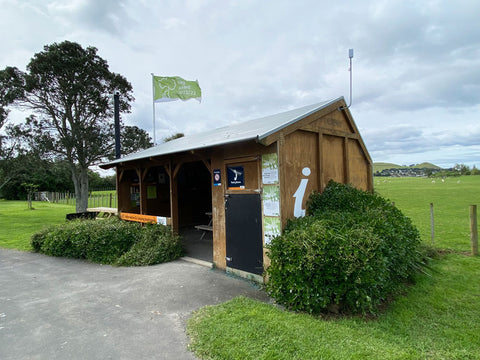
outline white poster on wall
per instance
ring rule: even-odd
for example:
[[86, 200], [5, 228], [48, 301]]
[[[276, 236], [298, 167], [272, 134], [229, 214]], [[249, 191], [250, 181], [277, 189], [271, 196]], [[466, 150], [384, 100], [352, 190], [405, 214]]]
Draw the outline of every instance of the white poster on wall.
[[269, 244], [274, 238], [281, 235], [281, 225], [280, 218], [278, 217], [264, 217], [264, 228], [265, 240], [265, 244]]
[[264, 216], [280, 216], [280, 191], [278, 186], [263, 186], [263, 210]]
[[278, 167], [278, 157], [276, 153], [271, 153], [273, 154], [268, 154], [262, 155], [262, 180], [263, 184], [278, 184], [279, 180]]

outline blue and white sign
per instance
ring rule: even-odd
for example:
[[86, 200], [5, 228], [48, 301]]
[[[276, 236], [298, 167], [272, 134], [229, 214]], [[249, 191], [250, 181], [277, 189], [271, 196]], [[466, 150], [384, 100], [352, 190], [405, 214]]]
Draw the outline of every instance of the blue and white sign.
[[245, 189], [244, 174], [244, 167], [242, 166], [237, 166], [233, 167], [229, 167], [227, 168], [228, 176], [228, 188], [231, 189]]
[[213, 172], [213, 185], [216, 186], [221, 186], [221, 170], [219, 169], [214, 169]]

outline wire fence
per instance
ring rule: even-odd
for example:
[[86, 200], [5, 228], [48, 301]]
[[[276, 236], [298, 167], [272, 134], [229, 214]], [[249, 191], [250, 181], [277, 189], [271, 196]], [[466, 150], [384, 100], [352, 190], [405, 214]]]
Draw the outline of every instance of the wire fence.
[[[104, 207], [117, 208], [117, 196], [116, 191], [102, 191], [100, 192], [93, 192], [89, 195], [88, 200], [88, 208], [97, 207]], [[75, 194], [67, 192], [37, 192], [35, 198], [36, 201], [46, 201], [51, 203], [55, 203], [75, 206], [76, 204]]]

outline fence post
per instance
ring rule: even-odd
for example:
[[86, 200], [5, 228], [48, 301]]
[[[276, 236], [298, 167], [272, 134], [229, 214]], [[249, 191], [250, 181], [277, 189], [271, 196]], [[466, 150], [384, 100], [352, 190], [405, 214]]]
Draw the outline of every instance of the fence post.
[[435, 236], [434, 227], [434, 216], [433, 203], [430, 203], [430, 208], [431, 226], [431, 238], [432, 246], [434, 246], [435, 240], [434, 241]]
[[477, 216], [477, 206], [475, 205], [470, 205], [470, 221], [471, 243], [471, 251], [473, 256], [477, 256], [479, 255], [478, 242], [478, 237]]
[[109, 207], [112, 208], [112, 193], [110, 193], [109, 196]]

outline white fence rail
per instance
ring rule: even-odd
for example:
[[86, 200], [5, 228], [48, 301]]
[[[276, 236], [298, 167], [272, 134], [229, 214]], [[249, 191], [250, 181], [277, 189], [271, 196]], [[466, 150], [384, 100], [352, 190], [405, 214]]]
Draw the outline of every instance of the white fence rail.
[[[35, 196], [35, 200], [40, 201], [47, 201], [53, 203], [63, 204], [75, 206], [76, 202], [75, 196], [73, 193], [63, 192], [38, 192]], [[88, 207], [104, 207], [117, 208], [117, 195], [114, 191], [112, 192], [108, 192], [97, 194], [94, 193], [89, 195], [88, 202]]]

